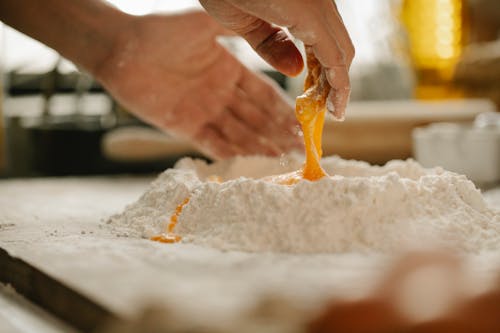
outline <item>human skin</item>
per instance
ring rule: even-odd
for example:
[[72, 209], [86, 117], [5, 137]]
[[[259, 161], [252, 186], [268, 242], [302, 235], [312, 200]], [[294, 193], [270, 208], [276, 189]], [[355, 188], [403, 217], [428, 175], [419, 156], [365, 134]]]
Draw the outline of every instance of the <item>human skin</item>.
[[276, 68], [286, 74], [294, 75], [300, 67], [296, 60], [297, 51], [293, 50], [293, 45], [286, 33], [281, 27], [286, 27], [291, 34], [302, 41], [308, 47], [312, 48], [315, 56], [319, 61], [332, 88], [328, 96], [327, 108], [338, 119], [343, 119], [350, 92], [350, 85], [348, 73], [355, 52], [354, 47], [335, 4], [333, 0], [212, 0], [199, 0], [207, 11], [226, 27], [236, 32], [247, 40], [252, 47], [266, 60]]
[[216, 37], [230, 32], [204, 12], [195, 12], [178, 15], [158, 15], [134, 16], [126, 14], [100, 0], [47, 0], [42, 2], [35, 0], [2, 0], [0, 4], [0, 19], [5, 23], [35, 38], [53, 48], [95, 77], [125, 107], [140, 118], [178, 137], [190, 141], [208, 156], [219, 160], [236, 155], [260, 154], [275, 155], [301, 147], [292, 105], [273, 81], [244, 67], [241, 63], [216, 41]]

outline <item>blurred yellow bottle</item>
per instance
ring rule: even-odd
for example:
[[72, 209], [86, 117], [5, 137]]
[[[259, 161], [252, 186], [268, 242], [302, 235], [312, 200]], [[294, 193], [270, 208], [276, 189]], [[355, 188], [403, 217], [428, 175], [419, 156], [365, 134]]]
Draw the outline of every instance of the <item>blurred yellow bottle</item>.
[[402, 19], [407, 31], [409, 42], [410, 54], [417, 76], [418, 83], [415, 93], [417, 98], [429, 99], [462, 97], [463, 93], [451, 84], [454, 68], [461, 55], [466, 42], [468, 27], [467, 21], [466, 0], [403, 0], [402, 13]]

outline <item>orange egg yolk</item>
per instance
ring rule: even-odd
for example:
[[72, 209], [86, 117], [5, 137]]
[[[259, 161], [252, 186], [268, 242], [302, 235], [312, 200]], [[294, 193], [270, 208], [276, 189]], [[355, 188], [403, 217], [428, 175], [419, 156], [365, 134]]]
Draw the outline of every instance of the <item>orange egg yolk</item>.
[[154, 236], [149, 239], [160, 242], [165, 243], [172, 243], [179, 242], [182, 238], [178, 235], [174, 233], [174, 229], [177, 224], [179, 217], [183, 209], [188, 203], [190, 199], [189, 197], [184, 199], [182, 203], [177, 206], [174, 213], [171, 215], [169, 224], [168, 225], [166, 233], [162, 233]]
[[[328, 175], [320, 165], [320, 160], [322, 156], [322, 134], [324, 125], [326, 110], [326, 101], [330, 87], [320, 64], [310, 48], [306, 48], [308, 73], [304, 85], [304, 93], [296, 99], [296, 117], [302, 128], [305, 150], [305, 162], [301, 170], [294, 172], [265, 178], [266, 181], [284, 185], [292, 185], [298, 182], [302, 179], [313, 181], [318, 180]], [[165, 233], [151, 237], [151, 240], [166, 243], [173, 243], [181, 241], [181, 237], [173, 232], [184, 207], [189, 203], [189, 197], [177, 206], [175, 211], [170, 218], [170, 222]], [[220, 177], [214, 176], [210, 176], [206, 181], [212, 181], [221, 182]]]
[[306, 179], [312, 181], [318, 180], [328, 175], [319, 163], [322, 156], [322, 136], [326, 111], [326, 101], [330, 90], [330, 86], [322, 69], [321, 65], [314, 55], [312, 49], [308, 47], [306, 50], [308, 73], [304, 85], [304, 93], [296, 99], [296, 117], [302, 128], [305, 150], [305, 162], [301, 170], [290, 173], [268, 177], [264, 180], [284, 185], [292, 185], [298, 182], [302, 179]]
[[301, 126], [304, 137], [305, 150], [306, 160], [302, 170], [302, 175], [304, 179], [315, 181], [328, 175], [320, 165], [320, 160], [322, 156], [322, 138], [326, 109], [326, 101], [330, 90], [330, 86], [321, 65], [314, 55], [311, 48], [306, 48], [307, 57], [308, 75], [306, 78], [304, 86], [304, 94], [298, 97], [296, 101], [296, 116]]

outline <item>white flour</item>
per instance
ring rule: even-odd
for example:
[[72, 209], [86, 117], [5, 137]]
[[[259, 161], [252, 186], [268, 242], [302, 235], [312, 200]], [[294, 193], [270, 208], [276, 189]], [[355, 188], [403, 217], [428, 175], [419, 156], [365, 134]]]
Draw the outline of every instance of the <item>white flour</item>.
[[[190, 159], [183, 159], [173, 168], [161, 174], [138, 201], [128, 206], [122, 214], [111, 217], [110, 224], [129, 236], [148, 237], [165, 230], [176, 207], [187, 197], [191, 198], [179, 217], [175, 232], [183, 237], [183, 241], [221, 249], [257, 252], [321, 253], [360, 252], [391, 252], [403, 250], [409, 246], [432, 244], [466, 252], [500, 249], [500, 213], [488, 207], [479, 191], [463, 176], [439, 169], [424, 169], [413, 161], [393, 161], [383, 167], [372, 166], [362, 162], [348, 161], [333, 157], [322, 159], [323, 167], [335, 177], [314, 182], [303, 181], [294, 186], [277, 185], [259, 180], [260, 177], [296, 170], [301, 166], [302, 156], [288, 156], [286, 163], [274, 158], [257, 157], [239, 158], [211, 165]], [[211, 175], [221, 176], [225, 182], [217, 183], [204, 181]]]

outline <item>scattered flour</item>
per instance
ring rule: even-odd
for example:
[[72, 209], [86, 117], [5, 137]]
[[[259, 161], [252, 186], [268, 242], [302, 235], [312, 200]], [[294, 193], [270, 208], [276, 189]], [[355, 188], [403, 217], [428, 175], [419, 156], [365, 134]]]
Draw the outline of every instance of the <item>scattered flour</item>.
[[[294, 186], [279, 185], [263, 181], [258, 178], [299, 169], [302, 162], [302, 156], [291, 155], [281, 159], [261, 157], [241, 157], [209, 165], [202, 161], [189, 159], [180, 160], [174, 169], [169, 169], [160, 175], [138, 201], [128, 206], [123, 213], [112, 217], [108, 223], [130, 236], [149, 237], [165, 230], [177, 205], [187, 197], [191, 198], [179, 217], [175, 232], [182, 236], [184, 241], [226, 250], [257, 252], [320, 253], [361, 252], [391, 252], [403, 250], [410, 246], [429, 244], [466, 252], [500, 249], [500, 213], [487, 206], [481, 194], [466, 177], [440, 169], [425, 169], [413, 161], [393, 161], [382, 167], [372, 166], [363, 162], [343, 160], [337, 157], [323, 158], [322, 165], [328, 173], [335, 176], [315, 182], [302, 181]], [[223, 183], [205, 181], [212, 175], [221, 176]]]

